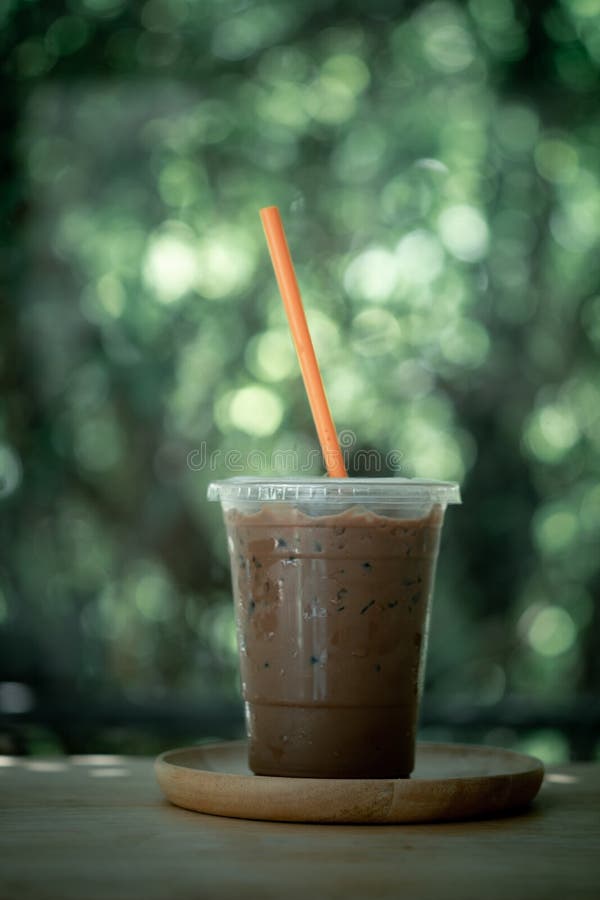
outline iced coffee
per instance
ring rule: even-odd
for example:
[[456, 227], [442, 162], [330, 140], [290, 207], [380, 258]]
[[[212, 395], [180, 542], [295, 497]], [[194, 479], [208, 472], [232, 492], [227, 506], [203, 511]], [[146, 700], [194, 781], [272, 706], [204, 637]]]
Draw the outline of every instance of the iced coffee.
[[458, 502], [457, 486], [400, 479], [328, 480], [324, 491], [310, 489], [320, 481], [286, 483], [266, 483], [232, 478], [213, 487], [223, 504], [229, 544], [243, 694], [246, 710], [250, 768], [257, 774], [339, 778], [408, 777], [413, 769], [416, 727], [423, 679], [431, 596], [444, 512], [447, 502]]

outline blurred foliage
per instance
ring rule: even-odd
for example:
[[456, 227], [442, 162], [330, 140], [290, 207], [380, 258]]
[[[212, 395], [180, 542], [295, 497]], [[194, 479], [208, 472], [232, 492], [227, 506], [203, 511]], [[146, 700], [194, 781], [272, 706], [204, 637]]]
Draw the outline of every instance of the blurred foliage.
[[[336, 423], [359, 434], [361, 447], [402, 453], [401, 473], [460, 480], [466, 506], [450, 511], [440, 565], [428, 669], [428, 696], [490, 706], [515, 693], [537, 702], [567, 701], [598, 688], [600, 485], [600, 302], [598, 256], [600, 232], [600, 0], [557, 0], [532, 6], [507, 0], [400, 4], [381, 0], [247, 2], [186, 0], [71, 0], [67, 3], [6, 0], [0, 9], [5, 85], [1, 256], [11, 283], [2, 312], [0, 679], [30, 686], [36, 702], [69, 695], [83, 702], [122, 697], [137, 703], [236, 699], [238, 688], [225, 542], [218, 509], [204, 501], [209, 478], [226, 475], [223, 453], [316, 448], [313, 429], [258, 220], [258, 207], [274, 203], [282, 208]], [[202, 470], [186, 465], [187, 454], [202, 445], [223, 454]]]

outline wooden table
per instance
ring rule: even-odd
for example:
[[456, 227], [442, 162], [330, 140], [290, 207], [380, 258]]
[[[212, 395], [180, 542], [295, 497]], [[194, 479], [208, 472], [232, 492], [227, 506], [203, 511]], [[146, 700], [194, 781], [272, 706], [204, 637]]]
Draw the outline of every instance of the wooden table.
[[411, 900], [454, 898], [552, 900], [600, 897], [600, 765], [578, 764], [552, 769], [532, 810], [515, 817], [467, 823], [409, 826], [326, 826], [279, 824], [219, 818], [183, 811], [164, 803], [155, 782], [150, 759], [102, 757], [20, 761], [0, 757], [0, 900], [155, 900], [189, 900], [231, 898], [302, 900], [405, 898]]

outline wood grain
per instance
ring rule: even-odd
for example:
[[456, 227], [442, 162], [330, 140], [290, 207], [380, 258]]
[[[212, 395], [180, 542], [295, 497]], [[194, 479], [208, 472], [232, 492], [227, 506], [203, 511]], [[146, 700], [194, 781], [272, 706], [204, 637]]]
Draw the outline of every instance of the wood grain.
[[497, 748], [447, 744], [418, 744], [416, 770], [410, 779], [309, 779], [256, 776], [251, 774], [246, 765], [247, 749], [245, 740], [169, 751], [158, 757], [155, 766], [157, 778], [166, 797], [177, 806], [205, 813], [243, 818], [293, 822], [388, 823], [409, 823], [454, 820], [501, 814], [520, 808], [531, 802], [539, 790], [543, 776], [542, 764], [532, 757]]
[[489, 900], [597, 900], [600, 877], [600, 765], [570, 765], [550, 770], [532, 808], [521, 815], [489, 820], [427, 825], [302, 825], [221, 818], [177, 809], [161, 797], [150, 760], [83, 758], [75, 763], [66, 759], [29, 762], [1, 759], [0, 786], [0, 900], [186, 900], [309, 900], [362, 900], [406, 897], [412, 900], [485, 898]]

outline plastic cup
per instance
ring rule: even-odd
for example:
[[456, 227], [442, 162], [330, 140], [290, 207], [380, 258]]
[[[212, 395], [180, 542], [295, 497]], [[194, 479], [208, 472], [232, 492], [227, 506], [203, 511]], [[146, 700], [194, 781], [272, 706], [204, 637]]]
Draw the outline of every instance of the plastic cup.
[[255, 774], [307, 777], [342, 778], [408, 777], [414, 766], [415, 738], [423, 680], [431, 602], [440, 537], [446, 505], [460, 502], [459, 487], [453, 483], [403, 479], [286, 479], [232, 478], [209, 485], [208, 499], [221, 501], [228, 537], [250, 767]]

